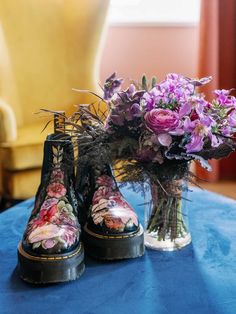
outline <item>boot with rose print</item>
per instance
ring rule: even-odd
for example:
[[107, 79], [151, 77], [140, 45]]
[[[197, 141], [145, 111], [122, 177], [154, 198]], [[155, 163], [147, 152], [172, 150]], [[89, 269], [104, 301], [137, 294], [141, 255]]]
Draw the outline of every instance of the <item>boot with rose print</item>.
[[74, 171], [73, 148], [70, 137], [62, 133], [57, 132], [48, 136], [44, 144], [44, 156], [40, 186], [36, 195], [34, 208], [29, 219], [23, 238], [18, 247], [18, 267], [19, 273], [22, 279], [29, 282], [42, 284], [47, 283], [62, 282], [76, 279], [84, 272], [84, 255], [83, 248], [80, 242], [80, 226], [78, 220], [77, 208], [78, 206], [74, 191]]
[[144, 255], [144, 248], [143, 229], [139, 222], [137, 215], [134, 210], [124, 198], [120, 191], [112, 174], [110, 166], [106, 166], [101, 169], [95, 167], [87, 168], [85, 167], [79, 170], [77, 177], [77, 192], [82, 195], [84, 200], [84, 211], [82, 211], [81, 222], [83, 226], [83, 230], [82, 234], [86, 252], [93, 257], [105, 260], [112, 260], [138, 257]]

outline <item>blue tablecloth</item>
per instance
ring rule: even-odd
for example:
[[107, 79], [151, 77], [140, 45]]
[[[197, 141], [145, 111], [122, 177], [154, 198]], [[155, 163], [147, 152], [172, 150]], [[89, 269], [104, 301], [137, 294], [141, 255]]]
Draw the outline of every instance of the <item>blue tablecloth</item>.
[[[79, 280], [73, 282], [43, 287], [33, 286], [25, 283], [19, 279], [15, 268], [17, 261], [16, 253], [17, 245], [20, 240], [27, 220], [32, 207], [32, 199], [14, 207], [0, 215], [0, 313], [25, 314], [47, 313], [110, 314], [147, 314], [182, 313], [186, 314], [223, 313], [236, 314], [236, 201], [208, 192], [196, 189], [190, 194], [189, 213], [189, 220], [193, 244], [177, 252], [162, 252], [147, 250], [144, 257], [138, 259], [104, 263], [96, 261], [86, 257], [86, 271]], [[143, 202], [142, 197], [131, 190], [125, 189], [123, 193], [139, 213], [141, 219], [143, 215], [143, 208], [137, 205]]]

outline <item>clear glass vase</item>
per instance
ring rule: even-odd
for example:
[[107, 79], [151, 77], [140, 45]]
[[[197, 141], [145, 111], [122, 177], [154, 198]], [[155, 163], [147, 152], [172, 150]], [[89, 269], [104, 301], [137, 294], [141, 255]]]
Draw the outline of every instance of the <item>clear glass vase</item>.
[[145, 240], [145, 246], [152, 249], [167, 251], [171, 251], [183, 248], [191, 242], [191, 236], [188, 229], [187, 212], [187, 182], [181, 179], [179, 180], [167, 180], [163, 182], [155, 183], [150, 183], [151, 201], [145, 205], [145, 232], [144, 236]]

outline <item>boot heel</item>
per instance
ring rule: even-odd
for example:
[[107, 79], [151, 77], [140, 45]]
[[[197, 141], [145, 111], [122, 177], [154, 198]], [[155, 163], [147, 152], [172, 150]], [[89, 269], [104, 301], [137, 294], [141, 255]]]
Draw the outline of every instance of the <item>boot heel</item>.
[[82, 244], [75, 250], [69, 253], [63, 254], [50, 255], [34, 256], [28, 253], [24, 250], [21, 241], [18, 247], [18, 271], [20, 276], [24, 281], [35, 284], [44, 284], [62, 282], [74, 280], [80, 277], [84, 271], [84, 250]]

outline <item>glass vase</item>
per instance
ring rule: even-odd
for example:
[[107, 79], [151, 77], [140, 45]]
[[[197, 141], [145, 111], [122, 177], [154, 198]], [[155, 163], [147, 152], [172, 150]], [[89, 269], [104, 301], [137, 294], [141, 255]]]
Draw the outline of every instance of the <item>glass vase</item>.
[[174, 180], [166, 180], [162, 182], [150, 182], [151, 201], [146, 204], [145, 213], [145, 232], [144, 236], [145, 240], [145, 246], [152, 249], [167, 251], [171, 251], [183, 248], [191, 242], [191, 236], [188, 229], [187, 212], [187, 182], [182, 179]]

